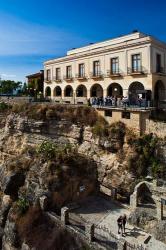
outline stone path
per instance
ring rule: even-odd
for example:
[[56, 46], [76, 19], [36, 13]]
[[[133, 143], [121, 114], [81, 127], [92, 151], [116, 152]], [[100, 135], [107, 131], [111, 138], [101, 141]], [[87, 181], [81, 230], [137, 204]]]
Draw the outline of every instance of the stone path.
[[[121, 215], [125, 214], [128, 216], [130, 212], [130, 210], [126, 207], [124, 207], [117, 203], [110, 200], [108, 200], [102, 197], [90, 197], [82, 203], [80, 208], [76, 209], [75, 213], [77, 213], [87, 221], [108, 228], [115, 234], [118, 234], [117, 229], [118, 231], [117, 224], [117, 218]], [[143, 231], [139, 228], [137, 228], [131, 225], [127, 224], [126, 227], [126, 234], [125, 238], [129, 243], [143, 245], [145, 240], [146, 240], [149, 242], [146, 244], [147, 250], [166, 250], [166, 245], [161, 242], [156, 240], [147, 233]], [[148, 236], [150, 240], [148, 241]]]

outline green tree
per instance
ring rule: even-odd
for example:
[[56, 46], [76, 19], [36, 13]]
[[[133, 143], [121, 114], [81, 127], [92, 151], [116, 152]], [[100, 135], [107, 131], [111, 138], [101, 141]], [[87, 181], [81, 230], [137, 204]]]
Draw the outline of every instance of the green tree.
[[17, 82], [10, 80], [2, 80], [0, 83], [0, 93], [3, 94], [13, 94], [13, 92], [17, 90], [21, 87], [22, 83], [21, 82]]

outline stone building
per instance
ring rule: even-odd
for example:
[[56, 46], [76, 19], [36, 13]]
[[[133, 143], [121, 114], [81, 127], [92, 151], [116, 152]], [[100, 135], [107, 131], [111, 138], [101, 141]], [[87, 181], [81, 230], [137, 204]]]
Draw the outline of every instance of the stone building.
[[85, 104], [90, 97], [99, 97], [114, 96], [119, 97], [124, 96], [134, 103], [136, 96], [141, 95], [141, 98], [145, 98], [150, 101], [153, 106], [158, 106], [162, 107], [166, 101], [166, 44], [148, 35], [135, 31], [133, 33], [94, 44], [90, 44], [84, 47], [73, 49], [68, 51], [66, 56], [47, 61], [44, 64], [44, 93], [45, 97], [49, 98], [58, 103]]
[[29, 92], [31, 92], [33, 95], [36, 90], [36, 93], [42, 92], [43, 94], [44, 80], [44, 70], [40, 70], [39, 72], [26, 76], [27, 79]]

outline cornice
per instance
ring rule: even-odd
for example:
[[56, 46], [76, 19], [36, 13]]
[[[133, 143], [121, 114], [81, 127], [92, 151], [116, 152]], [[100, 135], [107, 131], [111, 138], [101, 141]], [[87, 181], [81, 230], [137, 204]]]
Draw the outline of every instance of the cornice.
[[147, 39], [147, 40], [134, 43], [130, 44], [127, 43], [129, 42], [124, 42], [126, 43], [122, 45], [117, 47], [104, 49], [101, 50], [101, 47], [98, 51], [97, 49], [93, 51], [81, 54], [81, 53], [73, 55], [71, 55], [59, 58], [44, 62], [44, 64], [45, 66], [54, 64], [64, 62], [71, 61], [73, 60], [82, 58], [87, 57], [94, 56], [107, 53], [110, 52], [116, 51], [118, 50], [122, 50], [133, 47], [140, 46], [148, 44], [150, 44], [150, 39]]

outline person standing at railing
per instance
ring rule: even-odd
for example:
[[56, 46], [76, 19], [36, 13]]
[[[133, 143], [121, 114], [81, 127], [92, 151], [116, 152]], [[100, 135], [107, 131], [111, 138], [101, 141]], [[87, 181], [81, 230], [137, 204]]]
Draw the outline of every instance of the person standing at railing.
[[[123, 227], [122, 229], [123, 225], [123, 217], [121, 216], [119, 216], [118, 220], [117, 218], [118, 230], [118, 234], [122, 233], [121, 234], [123, 235]], [[120, 231], [121, 231], [122, 232], [120, 232]]]
[[122, 221], [123, 226], [122, 224], [123, 228], [123, 231], [125, 235], [125, 228], [127, 221], [127, 217], [125, 213], [122, 218], [123, 222]]

